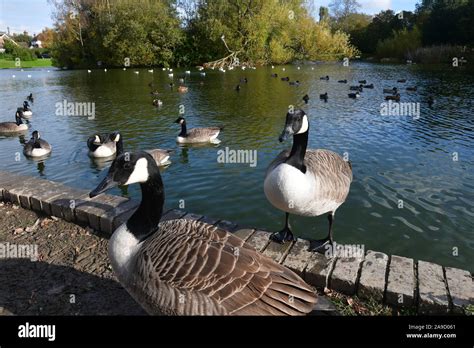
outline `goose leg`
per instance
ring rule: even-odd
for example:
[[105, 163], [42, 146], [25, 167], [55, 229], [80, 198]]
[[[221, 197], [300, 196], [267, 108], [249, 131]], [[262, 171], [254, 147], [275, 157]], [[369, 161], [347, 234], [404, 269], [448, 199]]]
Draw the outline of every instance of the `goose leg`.
[[295, 239], [291, 230], [290, 231], [289, 222], [289, 213], [286, 213], [285, 224], [285, 226], [281, 231], [273, 233], [270, 237], [271, 240], [276, 242], [282, 244], [286, 241], [291, 241], [295, 240]]
[[310, 242], [309, 251], [315, 251], [323, 253], [327, 250], [326, 245], [333, 245], [333, 235], [332, 228], [334, 217], [334, 212], [328, 213], [329, 229], [328, 235], [326, 238], [318, 240], [313, 240]]

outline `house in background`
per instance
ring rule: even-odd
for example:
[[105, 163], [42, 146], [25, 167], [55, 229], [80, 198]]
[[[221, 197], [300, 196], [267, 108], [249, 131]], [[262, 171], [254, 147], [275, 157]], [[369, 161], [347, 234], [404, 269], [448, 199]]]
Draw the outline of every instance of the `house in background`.
[[37, 48], [42, 48], [42, 41], [37, 37], [39, 36], [35, 36], [32, 40], [30, 44], [30, 49]]
[[17, 44], [13, 39], [9, 37], [7, 33], [3, 32], [0, 32], [0, 53], [4, 53], [5, 51], [4, 44], [7, 40], [12, 42], [16, 45], [18, 46], [18, 42]]

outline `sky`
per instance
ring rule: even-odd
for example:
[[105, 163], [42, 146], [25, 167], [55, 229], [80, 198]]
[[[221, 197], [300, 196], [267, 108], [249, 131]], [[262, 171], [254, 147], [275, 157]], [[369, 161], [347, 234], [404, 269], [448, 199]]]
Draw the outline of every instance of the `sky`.
[[[45, 27], [53, 27], [53, 22], [51, 17], [52, 5], [46, 0], [0, 0], [0, 31], [7, 31], [8, 26], [11, 33], [20, 33], [26, 30], [30, 34], [38, 34]], [[414, 11], [417, 0], [357, 0], [362, 6], [358, 11], [369, 14], [374, 14], [387, 9], [391, 9], [397, 12], [403, 10]], [[313, 0], [316, 10], [320, 6], [327, 6], [332, 0]]]

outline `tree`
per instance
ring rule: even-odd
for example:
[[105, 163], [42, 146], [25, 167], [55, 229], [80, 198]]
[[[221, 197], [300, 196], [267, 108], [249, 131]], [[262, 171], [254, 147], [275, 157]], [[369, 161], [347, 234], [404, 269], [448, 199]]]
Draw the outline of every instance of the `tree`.
[[329, 4], [329, 8], [330, 7], [334, 17], [338, 20], [347, 16], [352, 13], [357, 13], [358, 8], [362, 7], [361, 6], [357, 1], [358, 0], [331, 0], [333, 1]]
[[320, 5], [319, 12], [319, 21], [321, 22], [330, 20], [329, 19], [329, 11], [327, 7], [321, 6]]

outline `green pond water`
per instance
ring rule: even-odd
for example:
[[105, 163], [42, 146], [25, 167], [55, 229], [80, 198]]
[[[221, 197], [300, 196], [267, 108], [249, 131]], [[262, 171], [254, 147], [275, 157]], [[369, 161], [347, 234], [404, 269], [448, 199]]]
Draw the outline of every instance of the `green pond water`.
[[[175, 149], [170, 166], [162, 171], [166, 195], [166, 208], [178, 208], [181, 202], [187, 211], [271, 231], [283, 227], [284, 214], [273, 207], [265, 198], [263, 184], [266, 167], [281, 150], [291, 146], [291, 141], [278, 143], [289, 104], [301, 107], [307, 112], [310, 122], [309, 148], [326, 148], [348, 156], [353, 165], [354, 179], [347, 201], [337, 210], [334, 227], [335, 238], [338, 243], [363, 244], [365, 248], [439, 263], [474, 271], [474, 115], [474, 74], [463, 68], [433, 67], [355, 63], [347, 68], [337, 64], [302, 65], [299, 71], [296, 66], [258, 68], [254, 70], [208, 71], [204, 78], [194, 68], [186, 81], [190, 92], [182, 94], [170, 89], [168, 73], [156, 68], [153, 74], [144, 69], [76, 71], [63, 71], [51, 69], [0, 70], [1, 121], [13, 120], [14, 111], [31, 91], [35, 96], [31, 126], [24, 138], [29, 139], [32, 130], [37, 129], [53, 147], [52, 156], [40, 162], [23, 158], [20, 136], [0, 137], [0, 169], [49, 179], [80, 188], [93, 189], [105, 174], [110, 163], [97, 163], [88, 158], [86, 140], [94, 132], [122, 131], [126, 150], [162, 148]], [[220, 144], [195, 147], [180, 147], [174, 142], [180, 127], [174, 123], [179, 114], [181, 104], [189, 127], [224, 125]], [[400, 87], [403, 102], [420, 103], [420, 117], [381, 115], [382, 88]], [[291, 223], [296, 236], [317, 239], [327, 236], [327, 220], [325, 216], [313, 218], [291, 216]], [[245, 163], [218, 163], [218, 151], [227, 147], [234, 150], [257, 150], [256, 167]], [[96, 117], [57, 115], [57, 102], [94, 102]], [[365, 89], [358, 100], [348, 99], [348, 87], [361, 79], [374, 84], [375, 89]], [[163, 103], [161, 108], [154, 108], [148, 84], [153, 81]], [[139, 189], [136, 185], [110, 192], [139, 198]], [[301, 82], [297, 88], [279, 80], [282, 75]], [[238, 93], [234, 90], [241, 77], [249, 78]], [[184, 69], [174, 69], [174, 82], [184, 74]], [[436, 102], [430, 109], [426, 102], [429, 95], [435, 96]], [[406, 92], [405, 87], [418, 85], [418, 92]], [[300, 98], [307, 93], [311, 99], [306, 106]], [[329, 98], [326, 103], [318, 95], [327, 91]], [[322, 81], [318, 77], [330, 75], [330, 81]], [[340, 79], [348, 79], [348, 84], [336, 83]], [[271, 78], [271, 73], [279, 73], [279, 79]], [[405, 84], [397, 83], [400, 78], [408, 79]]]

